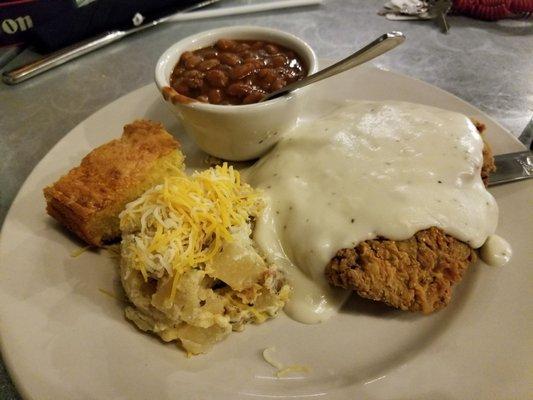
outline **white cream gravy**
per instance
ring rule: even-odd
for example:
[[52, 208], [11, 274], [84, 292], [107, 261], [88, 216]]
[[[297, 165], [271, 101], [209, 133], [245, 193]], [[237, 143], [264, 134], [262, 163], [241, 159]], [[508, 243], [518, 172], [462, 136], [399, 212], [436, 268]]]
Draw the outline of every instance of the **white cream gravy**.
[[499, 267], [503, 266], [509, 262], [512, 256], [512, 249], [510, 245], [506, 240], [501, 237], [497, 235], [490, 235], [487, 239], [483, 245], [480, 250], [480, 255], [482, 260], [486, 263], [490, 265]]
[[269, 203], [268, 208], [256, 226], [255, 239], [269, 259], [284, 268], [296, 291], [284, 310], [294, 319], [307, 323], [317, 323], [329, 318], [342, 304], [348, 293], [328, 286], [324, 276], [324, 268], [339, 249], [354, 246], [360, 242], [380, 236], [395, 240], [407, 239], [420, 230], [435, 226], [476, 248], [480, 247], [495, 230], [499, 211], [495, 200], [485, 188], [480, 177], [483, 142], [471, 121], [464, 115], [427, 106], [402, 102], [351, 102], [322, 119], [300, 126], [291, 132], [269, 153], [247, 171], [245, 177], [249, 183], [263, 190]]

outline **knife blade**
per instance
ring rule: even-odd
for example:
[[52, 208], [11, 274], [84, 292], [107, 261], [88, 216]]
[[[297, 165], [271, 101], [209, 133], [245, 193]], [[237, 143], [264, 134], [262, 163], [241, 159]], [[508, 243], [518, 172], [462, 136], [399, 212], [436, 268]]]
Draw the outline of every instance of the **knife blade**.
[[494, 186], [510, 182], [520, 181], [526, 179], [533, 178], [533, 152], [528, 150], [526, 151], [496, 155], [494, 159], [496, 166], [496, 171], [490, 174], [489, 179], [489, 186]]
[[520, 142], [521, 142], [527, 147], [531, 150], [533, 150], [533, 117], [532, 117], [527, 125], [522, 132], [518, 138]]
[[436, 19], [437, 23], [439, 26], [442, 33], [448, 33], [450, 28], [446, 18], [446, 15], [449, 11], [452, 5], [452, 0], [435, 0], [430, 6], [429, 14], [432, 18]]

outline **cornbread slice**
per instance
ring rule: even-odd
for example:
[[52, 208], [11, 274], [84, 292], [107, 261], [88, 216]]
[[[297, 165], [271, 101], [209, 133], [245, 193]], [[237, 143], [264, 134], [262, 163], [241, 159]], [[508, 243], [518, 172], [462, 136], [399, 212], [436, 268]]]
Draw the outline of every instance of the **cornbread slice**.
[[44, 189], [48, 214], [90, 245], [101, 246], [106, 242], [120, 238], [119, 215], [127, 203], [137, 198], [148, 189], [162, 182], [166, 176], [181, 174], [184, 167], [184, 156], [179, 149], [180, 145], [164, 128], [162, 124], [146, 120], [138, 120], [125, 126], [122, 137], [111, 141], [95, 149], [82, 159], [81, 164], [71, 170], [52, 185]]

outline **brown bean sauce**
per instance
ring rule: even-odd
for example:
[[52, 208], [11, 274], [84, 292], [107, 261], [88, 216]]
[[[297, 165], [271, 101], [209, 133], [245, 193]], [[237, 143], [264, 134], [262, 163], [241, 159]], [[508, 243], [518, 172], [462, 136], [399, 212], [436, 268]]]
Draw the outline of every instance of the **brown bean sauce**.
[[265, 95], [281, 88], [306, 76], [307, 71], [301, 58], [293, 51], [277, 44], [261, 41], [220, 39], [212, 46], [185, 52], [181, 56], [172, 73], [170, 80], [170, 86], [181, 95], [207, 103], [225, 105], [238, 105], [256, 103]]

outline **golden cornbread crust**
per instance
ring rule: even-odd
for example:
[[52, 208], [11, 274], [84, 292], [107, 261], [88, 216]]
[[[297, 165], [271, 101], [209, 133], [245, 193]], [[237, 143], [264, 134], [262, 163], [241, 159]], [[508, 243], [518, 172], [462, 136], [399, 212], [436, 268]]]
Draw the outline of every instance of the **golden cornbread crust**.
[[126, 203], [136, 198], [151, 186], [160, 182], [164, 176], [164, 170], [170, 167], [163, 162], [167, 157], [169, 162], [183, 162], [183, 156], [179, 150], [179, 144], [164, 128], [162, 124], [146, 120], [138, 120], [125, 126], [122, 137], [111, 141], [95, 149], [82, 159], [81, 164], [71, 170], [52, 185], [44, 189], [48, 214], [54, 218], [90, 245], [101, 246], [103, 242], [120, 237], [118, 216]]

